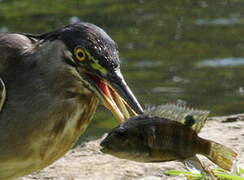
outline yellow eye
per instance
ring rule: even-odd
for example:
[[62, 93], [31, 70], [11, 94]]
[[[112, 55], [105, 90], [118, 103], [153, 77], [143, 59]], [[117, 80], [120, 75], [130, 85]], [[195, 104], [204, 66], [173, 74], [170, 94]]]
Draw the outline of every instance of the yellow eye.
[[84, 61], [86, 58], [86, 54], [84, 50], [80, 48], [76, 48], [75, 51], [76, 58], [80, 61]]

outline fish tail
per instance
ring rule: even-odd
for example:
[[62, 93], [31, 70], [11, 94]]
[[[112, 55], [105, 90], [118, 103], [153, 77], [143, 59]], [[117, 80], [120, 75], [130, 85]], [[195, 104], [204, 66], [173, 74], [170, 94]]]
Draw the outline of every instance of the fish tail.
[[210, 145], [211, 145], [209, 153], [207, 156], [209, 159], [220, 167], [226, 170], [231, 171], [232, 167], [235, 162], [237, 155], [238, 154], [231, 149], [225, 146], [215, 142], [211, 141], [210, 140]]

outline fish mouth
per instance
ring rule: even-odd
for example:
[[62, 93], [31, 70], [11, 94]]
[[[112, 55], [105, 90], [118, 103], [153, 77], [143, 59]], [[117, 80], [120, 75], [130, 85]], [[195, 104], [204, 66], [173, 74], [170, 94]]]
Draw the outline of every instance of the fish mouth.
[[113, 72], [115, 73], [110, 74], [105, 78], [103, 78], [93, 74], [86, 73], [86, 75], [90, 84], [94, 89], [95, 87], [95, 91], [99, 98], [102, 102], [104, 106], [112, 112], [112, 113], [120, 122], [124, 122], [126, 119], [130, 118], [130, 112], [131, 112], [135, 115], [137, 115], [143, 113], [143, 111], [140, 105], [128, 86], [127, 85], [121, 73], [117, 72]]
[[109, 152], [108, 148], [102, 147], [101, 146], [100, 151], [104, 153], [109, 153]]
[[108, 144], [103, 141], [100, 143], [100, 151], [103, 153], [112, 155], [117, 156], [119, 156], [117, 155], [121, 152], [118, 150], [114, 149], [114, 148], [109, 146]]
[[100, 151], [107, 154], [112, 154], [110, 153], [114, 151], [111, 151], [111, 147], [109, 147], [109, 144], [107, 140], [105, 139], [107, 138], [103, 139], [100, 143]]

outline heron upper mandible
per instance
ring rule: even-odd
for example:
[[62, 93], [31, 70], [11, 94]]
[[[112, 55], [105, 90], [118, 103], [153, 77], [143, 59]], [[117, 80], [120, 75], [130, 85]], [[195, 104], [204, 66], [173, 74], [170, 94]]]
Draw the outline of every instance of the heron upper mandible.
[[134, 114], [140, 114], [143, 110], [135, 97], [127, 85], [120, 71], [120, 64], [117, 46], [115, 42], [100, 28], [93, 24], [81, 22], [75, 24], [71, 24], [54, 31], [47, 33], [38, 35], [24, 34], [0, 34], [0, 41], [0, 137], [0, 180], [7, 180], [22, 176], [43, 168], [47, 166], [65, 154], [74, 144], [81, 134], [85, 131], [93, 116], [100, 100], [121, 122], [130, 116], [128, 109]]

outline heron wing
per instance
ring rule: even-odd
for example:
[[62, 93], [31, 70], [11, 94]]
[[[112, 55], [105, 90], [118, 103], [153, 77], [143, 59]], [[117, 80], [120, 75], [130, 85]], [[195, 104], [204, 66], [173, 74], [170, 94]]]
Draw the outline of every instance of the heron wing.
[[19, 34], [0, 34], [0, 73], [2, 73], [3, 69], [5, 66], [10, 60], [14, 62], [19, 59], [22, 55], [29, 52], [33, 49], [35, 42], [31, 39], [26, 36]]
[[6, 99], [6, 90], [5, 85], [2, 79], [0, 77], [0, 113], [1, 111], [3, 106]]
[[24, 54], [31, 51], [33, 48], [34, 43], [31, 39], [26, 36], [18, 34], [0, 34], [0, 111], [2, 110], [4, 103], [6, 99], [6, 89], [4, 81], [6, 77], [9, 75], [5, 73], [7, 68], [16, 63], [22, 56]]

